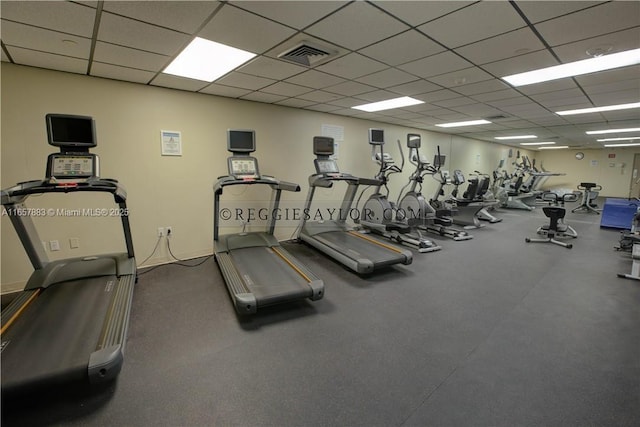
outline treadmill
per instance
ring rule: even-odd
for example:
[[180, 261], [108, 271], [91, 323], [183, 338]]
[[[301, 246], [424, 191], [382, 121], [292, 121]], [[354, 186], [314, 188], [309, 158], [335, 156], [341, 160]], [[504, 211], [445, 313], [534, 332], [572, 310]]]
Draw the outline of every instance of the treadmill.
[[[316, 170], [316, 174], [309, 176], [309, 182], [310, 186], [302, 216], [299, 235], [299, 239], [331, 257], [345, 266], [360, 274], [370, 273], [377, 269], [397, 264], [411, 264], [413, 259], [412, 252], [401, 247], [383, 242], [359, 232], [348, 225], [346, 221], [350, 214], [352, 204], [359, 185], [375, 186], [380, 185], [380, 180], [356, 177], [352, 175], [340, 172], [336, 161], [330, 158], [334, 153], [334, 138], [317, 136], [313, 140], [313, 149], [316, 156], [314, 163]], [[348, 185], [338, 214], [337, 219], [325, 219], [318, 221], [307, 221], [315, 216], [310, 209], [316, 188], [331, 188], [336, 181], [342, 181]]]
[[[318, 300], [324, 296], [324, 283], [305, 266], [282, 247], [274, 235], [275, 224], [282, 190], [300, 192], [299, 185], [278, 180], [273, 177], [260, 174], [257, 159], [248, 155], [255, 150], [255, 132], [251, 130], [229, 130], [227, 134], [228, 140], [228, 149], [233, 155], [228, 158], [229, 175], [220, 177], [214, 185], [214, 251], [216, 259], [235, 307], [238, 314], [255, 314], [259, 308], [303, 299]], [[257, 184], [268, 185], [273, 191], [266, 232], [244, 232], [220, 235], [219, 231], [221, 219], [220, 206], [220, 197], [225, 187], [237, 185], [253, 185]]]
[[[1, 191], [1, 202], [16, 231], [35, 270], [28, 280], [24, 289], [1, 314], [1, 386], [3, 398], [51, 387], [89, 386], [114, 380], [121, 369], [134, 287], [137, 275], [126, 201], [126, 191], [116, 180], [99, 177], [99, 158], [88, 150], [96, 146], [95, 125], [92, 117], [48, 114], [46, 120], [49, 145], [59, 146], [60, 152], [48, 155], [46, 179], [23, 182]], [[71, 193], [76, 192], [102, 192], [112, 194], [117, 205], [115, 209], [83, 209], [83, 216], [119, 215], [121, 219], [126, 245], [126, 252], [49, 261], [30, 215], [38, 216], [54, 214], [51, 209], [40, 213], [38, 209], [28, 209], [24, 203], [29, 196], [50, 193]]]

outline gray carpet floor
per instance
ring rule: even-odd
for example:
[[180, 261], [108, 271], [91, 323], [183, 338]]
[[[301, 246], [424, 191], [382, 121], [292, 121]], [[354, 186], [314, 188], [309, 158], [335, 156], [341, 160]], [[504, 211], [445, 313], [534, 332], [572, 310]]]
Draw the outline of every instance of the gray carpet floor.
[[616, 273], [630, 272], [630, 256], [613, 250], [619, 239], [619, 230], [600, 229], [597, 214], [568, 214], [567, 221], [580, 233], [571, 250], [549, 244], [525, 244], [525, 236], [533, 237], [538, 226], [547, 222], [540, 208], [532, 212], [510, 210], [497, 213], [505, 221], [472, 231], [474, 240], [459, 242], [432, 236], [444, 249], [436, 253], [416, 254], [412, 265], [389, 268], [361, 278], [304, 244], [288, 243], [284, 246], [324, 280], [327, 292], [323, 300], [269, 308], [250, 318], [237, 317], [214, 259], [192, 269], [168, 264], [140, 276], [136, 291], [123, 369], [116, 384], [101, 393], [87, 397], [39, 399], [19, 409], [3, 405], [3, 425], [176, 426], [640, 426], [640, 282], [617, 278]]

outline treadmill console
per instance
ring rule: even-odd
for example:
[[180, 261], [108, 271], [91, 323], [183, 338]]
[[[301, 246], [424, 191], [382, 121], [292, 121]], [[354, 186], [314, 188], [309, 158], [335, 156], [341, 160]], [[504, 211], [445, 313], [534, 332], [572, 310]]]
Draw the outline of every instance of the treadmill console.
[[260, 177], [258, 167], [257, 158], [246, 156], [233, 156], [228, 158], [228, 163], [229, 175], [233, 176], [235, 179], [244, 180], [256, 179]]
[[87, 153], [54, 153], [49, 155], [46, 174], [46, 178], [52, 181], [64, 180], [66, 182], [80, 182], [85, 181], [90, 178], [98, 176], [97, 170], [98, 168], [98, 159], [95, 155]]
[[314, 163], [316, 168], [316, 173], [321, 174], [339, 174], [339, 170], [336, 161], [331, 159], [315, 159]]

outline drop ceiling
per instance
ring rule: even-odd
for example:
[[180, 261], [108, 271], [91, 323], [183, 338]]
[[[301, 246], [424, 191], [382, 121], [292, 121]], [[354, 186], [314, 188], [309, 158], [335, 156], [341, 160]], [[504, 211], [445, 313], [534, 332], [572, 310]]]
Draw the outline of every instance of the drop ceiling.
[[[640, 2], [634, 1], [273, 1], [77, 1], [4, 1], [0, 2], [2, 61], [43, 68], [348, 116], [492, 141], [499, 136], [530, 134], [571, 147], [602, 148], [596, 137], [585, 135], [585, 131], [640, 126], [640, 109], [561, 117], [553, 112], [557, 111], [640, 101], [640, 65], [514, 88], [499, 78], [507, 75], [589, 58], [593, 54], [611, 53], [640, 48]], [[258, 54], [256, 58], [212, 83], [166, 75], [161, 72], [196, 35]], [[323, 48], [333, 56], [309, 67], [279, 59], [279, 55], [305, 41]], [[356, 105], [409, 95], [425, 103], [371, 114], [350, 108]], [[489, 117], [490, 125], [444, 129], [433, 126], [438, 123], [470, 120]]]

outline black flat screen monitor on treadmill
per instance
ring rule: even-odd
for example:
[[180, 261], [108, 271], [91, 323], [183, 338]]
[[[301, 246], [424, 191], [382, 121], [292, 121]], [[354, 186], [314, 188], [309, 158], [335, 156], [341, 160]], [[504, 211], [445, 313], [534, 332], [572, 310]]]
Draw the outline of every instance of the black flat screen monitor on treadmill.
[[334, 154], [334, 140], [332, 137], [316, 136], [313, 139], [313, 149], [314, 155], [326, 156], [330, 156]]
[[433, 166], [437, 168], [445, 165], [446, 156], [444, 155], [435, 155], [434, 157]]
[[95, 128], [95, 123], [92, 117], [87, 116], [56, 114], [48, 114], [45, 116], [47, 129], [48, 143], [53, 146], [64, 147], [75, 147], [84, 149], [83, 151], [91, 147], [95, 147], [97, 144]]
[[380, 145], [384, 144], [384, 130], [382, 129], [378, 129], [370, 128], [369, 131], [369, 143], [373, 145]]
[[228, 151], [236, 153], [249, 153], [254, 152], [256, 148], [255, 141], [255, 131], [251, 130], [228, 130], [228, 146], [227, 144]]

